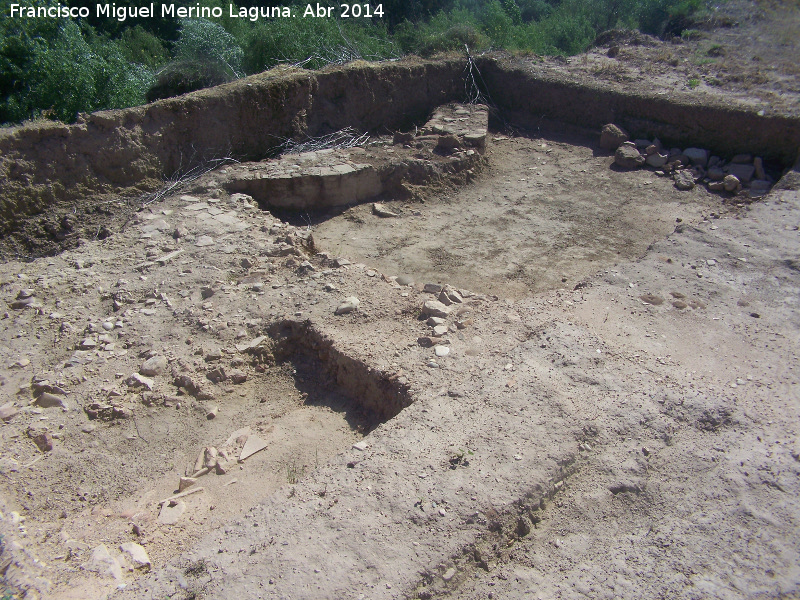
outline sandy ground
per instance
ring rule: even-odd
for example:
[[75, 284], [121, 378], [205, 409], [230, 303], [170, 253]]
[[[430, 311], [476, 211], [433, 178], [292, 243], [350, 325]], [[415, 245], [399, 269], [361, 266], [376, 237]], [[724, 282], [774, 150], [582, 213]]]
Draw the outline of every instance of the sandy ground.
[[[380, 220], [365, 204], [294, 227], [221, 190], [214, 172], [137, 214], [119, 233], [43, 259], [0, 264], [0, 298], [9, 305], [0, 321], [1, 406], [0, 485], [5, 582], [28, 589], [28, 598], [743, 598], [800, 597], [800, 463], [798, 374], [800, 194], [790, 179], [754, 203], [697, 188], [683, 192], [651, 171], [619, 172], [594, 137], [541, 132], [525, 136], [495, 131], [483, 172], [469, 186], [429, 188], [422, 202], [388, 201], [400, 217]], [[174, 523], [161, 508], [207, 446], [229, 450], [229, 456], [174, 501]], [[438, 296], [423, 290], [426, 283], [449, 284], [462, 291], [437, 336], [421, 307]], [[152, 565], [137, 567], [120, 549], [125, 542], [141, 545]], [[397, 414], [364, 408], [399, 399], [407, 406]], [[237, 461], [248, 438], [265, 442], [264, 450]], [[295, 332], [285, 343], [276, 342], [276, 322]], [[356, 311], [335, 315], [343, 300], [358, 297]], [[144, 380], [130, 379], [147, 361], [156, 370]], [[309, 233], [319, 253], [309, 252]]]
[[677, 190], [670, 179], [656, 176], [652, 170], [628, 172], [610, 168], [608, 155], [594, 146], [596, 138], [546, 134], [542, 137], [518, 137], [496, 136], [487, 156], [489, 165], [482, 178], [468, 187], [428, 194], [428, 202], [412, 205], [398, 201], [386, 205], [402, 215], [401, 220], [373, 218], [370, 205], [357, 206], [338, 216], [322, 220], [314, 227], [314, 238], [319, 247], [336, 255], [343, 254], [391, 273], [407, 273], [420, 280], [445, 283], [503, 297], [520, 298], [534, 292], [573, 287], [597, 271], [641, 256], [650, 244], [672, 232], [678, 219], [689, 220], [735, 211], [737, 206], [723, 203], [722, 198], [699, 187], [688, 193]]
[[[273, 596], [300, 597], [410, 597], [451, 593], [457, 597], [519, 594], [713, 597], [792, 591], [796, 586], [797, 390], [797, 191], [774, 191], [764, 202], [736, 206], [699, 188], [685, 193], [649, 172], [619, 173], [593, 144], [499, 135], [488, 157], [490, 167], [473, 185], [404, 209], [400, 218], [381, 220], [360, 206], [311, 230], [322, 252], [345, 223], [356, 223], [346, 252], [353, 264], [337, 268], [321, 253], [301, 268], [302, 256], [268, 257], [288, 236], [301, 240], [308, 234], [255, 209], [214, 201], [214, 177], [144, 213], [126, 234], [28, 265], [6, 263], [4, 291], [11, 303], [22, 286], [33, 286], [44, 310], [10, 311], [5, 321], [6, 390], [29, 387], [31, 374], [44, 376], [67, 389], [68, 409], [26, 408], [5, 426], [4, 494], [28, 519], [22, 524], [54, 581], [54, 597], [98, 597], [131, 578], [97, 577], [91, 553], [102, 542], [112, 551], [127, 540], [143, 544], [156, 567], [187, 550], [182, 569], [142, 580], [131, 597], [153, 597], [187, 588], [214, 597], [258, 597], [267, 571]], [[235, 349], [280, 319], [307, 320], [342, 352], [410, 385], [414, 404], [366, 436], [367, 450], [347, 449], [375, 424], [343, 397], [337, 400], [315, 361], [263, 362]], [[223, 474], [201, 477], [202, 491], [186, 498], [186, 515], [175, 526], [158, 523], [159, 501], [171, 495], [199, 452], [247, 426], [269, 443], [268, 449]], [[450, 318], [444, 358], [416, 342], [432, 330], [418, 315], [423, 301], [435, 298], [420, 288], [438, 280], [467, 290], [458, 330]], [[141, 393], [123, 383], [150, 354], [167, 356], [173, 373], [153, 377], [154, 392]], [[451, 280], [423, 248], [438, 233], [445, 249], [470, 238]], [[62, 368], [85, 339], [116, 318], [123, 323], [102, 339], [91, 363]], [[517, 243], [490, 257], [484, 247], [498, 242], [485, 223], [517, 210], [504, 235]], [[595, 204], [559, 189], [584, 168], [595, 182]], [[127, 418], [88, 420], [85, 410], [102, 398], [131, 411]], [[539, 176], [545, 192], [509, 174], [521, 165], [543, 168], [549, 158], [562, 166]], [[483, 222], [467, 217], [498, 179], [503, 198]], [[45, 423], [56, 436], [54, 450], [41, 456], [26, 432]], [[374, 258], [375, 237], [401, 234], [418, 242]], [[218, 365], [248, 374], [244, 384], [213, 384], [204, 377]], [[511, 261], [529, 269], [542, 292], [523, 294], [517, 277], [507, 277]], [[208, 393], [181, 396], [173, 383], [185, 371]], [[561, 261], [537, 267], [532, 251], [544, 239]], [[362, 301], [357, 312], [336, 317], [333, 309], [352, 294]], [[175, 259], [142, 267], [149, 246], [157, 256], [183, 249]], [[114, 312], [110, 290], [127, 289], [133, 302]], [[362, 246], [360, 219], [375, 224], [372, 246]], [[575, 234], [559, 233], [557, 214], [572, 214]], [[401, 287], [386, 277], [407, 274], [416, 282]], [[459, 194], [474, 200], [468, 212], [456, 210]], [[616, 227], [622, 205], [628, 218], [628, 227]], [[176, 226], [187, 230], [177, 242], [169, 235]], [[213, 421], [204, 416], [213, 405], [221, 408]], [[231, 218], [213, 220], [215, 205]], [[552, 194], [550, 201], [532, 201], [540, 193]], [[248, 522], [266, 523], [268, 535]]]

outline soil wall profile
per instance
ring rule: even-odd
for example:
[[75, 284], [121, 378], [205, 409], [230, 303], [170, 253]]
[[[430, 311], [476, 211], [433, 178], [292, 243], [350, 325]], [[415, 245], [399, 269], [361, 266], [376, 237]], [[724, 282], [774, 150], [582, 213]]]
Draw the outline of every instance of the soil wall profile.
[[[385, 134], [424, 122], [436, 107], [465, 99], [465, 59], [458, 56], [425, 61], [416, 58], [378, 63], [357, 62], [313, 72], [290, 68], [262, 73], [232, 83], [130, 109], [85, 114], [76, 124], [37, 123], [0, 130], [0, 235], [14, 230], [27, 217], [42, 213], [52, 205], [111, 195], [130, 197], [152, 191], [189, 170], [223, 157], [250, 161], [268, 158], [282, 142], [323, 135], [349, 127], [359, 131]], [[615, 122], [639, 137], [659, 137], [665, 144], [678, 146], [697, 145], [724, 156], [747, 151], [784, 167], [794, 164], [800, 144], [800, 119], [780, 114], [764, 114], [731, 100], [697, 98], [680, 92], [660, 93], [640, 87], [620, 88], [604, 82], [583, 80], [566, 69], [528, 60], [493, 54], [476, 59], [481, 81], [504, 121], [532, 129], [546, 121], [597, 131], [606, 123]]]
[[86, 115], [74, 125], [46, 122], [0, 130], [0, 234], [11, 230], [21, 218], [40, 213], [56, 202], [72, 202], [93, 194], [129, 194], [156, 190], [166, 179], [211, 159], [229, 156], [241, 160], [262, 159], [285, 140], [326, 134], [350, 126], [362, 131], [387, 132], [426, 118], [433, 107], [461, 98], [464, 89], [460, 78], [463, 60], [428, 61], [410, 60], [375, 64], [360, 62], [316, 72], [293, 70], [267, 72], [229, 84], [129, 109], [106, 111]]

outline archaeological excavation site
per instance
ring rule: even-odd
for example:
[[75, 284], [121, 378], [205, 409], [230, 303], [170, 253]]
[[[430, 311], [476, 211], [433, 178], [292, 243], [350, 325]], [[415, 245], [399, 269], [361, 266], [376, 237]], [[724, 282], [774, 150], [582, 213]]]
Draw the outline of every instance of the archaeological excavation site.
[[[800, 598], [800, 161], [800, 46], [783, 49], [786, 61], [754, 82], [746, 56], [726, 85], [681, 86], [659, 55], [695, 52], [696, 46], [621, 36], [570, 59], [492, 53], [350, 63], [314, 71], [286, 67], [144, 106], [82, 115], [76, 124], [40, 122], [0, 129], [0, 589], [3, 599], [303, 599]], [[733, 48], [754, 29], [712, 31]]]

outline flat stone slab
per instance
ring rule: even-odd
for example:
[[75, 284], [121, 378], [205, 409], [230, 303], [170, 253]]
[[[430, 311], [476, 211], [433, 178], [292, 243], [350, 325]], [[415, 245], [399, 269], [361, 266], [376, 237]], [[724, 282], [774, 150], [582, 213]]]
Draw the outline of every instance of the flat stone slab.
[[162, 508], [158, 517], [158, 522], [167, 525], [172, 525], [178, 522], [180, 518], [186, 510], [186, 505], [183, 501], [178, 501], [173, 505], [169, 505], [172, 503], [165, 503]]

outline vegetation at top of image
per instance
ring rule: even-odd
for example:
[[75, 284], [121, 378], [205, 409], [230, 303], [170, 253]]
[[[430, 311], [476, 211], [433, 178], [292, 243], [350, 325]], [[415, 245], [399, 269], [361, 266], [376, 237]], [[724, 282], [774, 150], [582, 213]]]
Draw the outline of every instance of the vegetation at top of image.
[[[81, 112], [132, 106], [223, 83], [285, 63], [312, 69], [359, 59], [377, 60], [415, 54], [427, 57], [439, 52], [464, 50], [465, 45], [473, 52], [502, 49], [523, 54], [570, 55], [586, 51], [599, 33], [613, 28], [634, 29], [654, 35], [674, 35], [690, 29], [691, 17], [704, 9], [703, 0], [411, 0], [388, 0], [382, 3], [384, 18], [302, 18], [306, 3], [293, 4], [297, 17], [252, 20], [232, 17], [222, 0], [203, 0], [201, 7], [221, 7], [221, 18], [173, 19], [158, 16], [120, 20], [95, 15], [95, 0], [62, 0], [62, 5], [89, 7], [89, 18], [39, 18], [9, 17], [12, 0], [0, 1], [0, 123], [10, 124], [45, 118], [73, 123]], [[31, 6], [56, 6], [55, 0], [33, 0]], [[127, 6], [150, 6], [149, 0], [132, 0]], [[190, 0], [177, 0], [176, 5], [195, 6]], [[279, 4], [261, 1], [254, 6], [271, 7]]]

